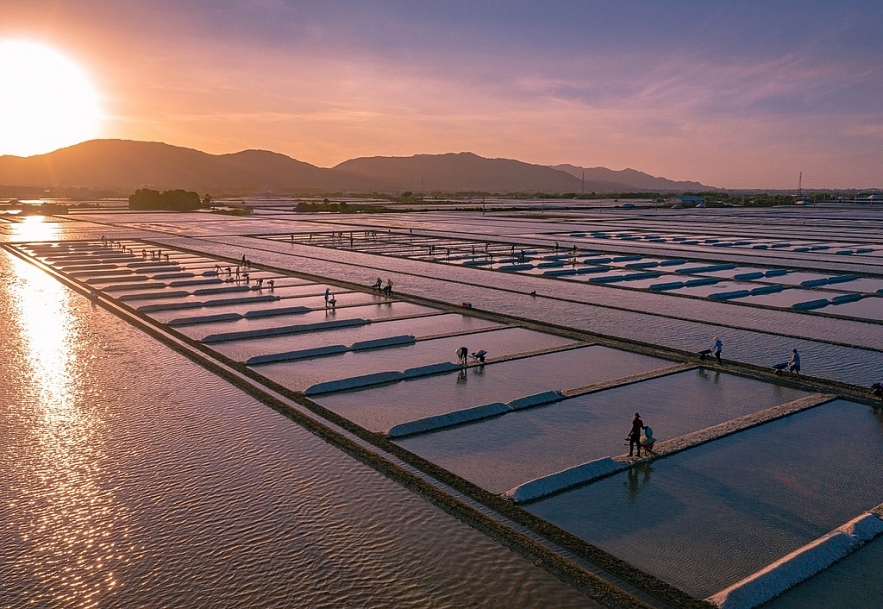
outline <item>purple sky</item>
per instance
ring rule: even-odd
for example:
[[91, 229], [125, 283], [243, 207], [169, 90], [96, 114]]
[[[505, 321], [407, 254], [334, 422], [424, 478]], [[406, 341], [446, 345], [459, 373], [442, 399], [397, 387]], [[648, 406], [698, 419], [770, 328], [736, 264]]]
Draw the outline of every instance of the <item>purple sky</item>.
[[0, 0], [0, 37], [42, 41], [81, 63], [104, 98], [103, 137], [161, 141], [217, 153], [253, 148], [269, 149], [325, 167], [353, 157], [472, 151], [483, 156], [514, 158], [533, 163], [634, 168], [651, 174], [731, 188], [795, 188], [801, 171], [805, 188], [883, 187], [883, 2], [761, 1], [476, 2], [225, 0], [101, 0]]

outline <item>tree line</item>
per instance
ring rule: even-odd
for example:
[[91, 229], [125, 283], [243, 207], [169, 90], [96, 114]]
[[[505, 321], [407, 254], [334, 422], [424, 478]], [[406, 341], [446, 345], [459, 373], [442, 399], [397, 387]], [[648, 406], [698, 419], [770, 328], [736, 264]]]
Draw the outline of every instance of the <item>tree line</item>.
[[196, 192], [178, 189], [161, 192], [149, 189], [138, 189], [135, 193], [129, 196], [129, 209], [136, 210], [160, 210], [183, 211], [192, 211], [202, 208], [211, 207], [211, 197], [207, 194], [202, 200]]

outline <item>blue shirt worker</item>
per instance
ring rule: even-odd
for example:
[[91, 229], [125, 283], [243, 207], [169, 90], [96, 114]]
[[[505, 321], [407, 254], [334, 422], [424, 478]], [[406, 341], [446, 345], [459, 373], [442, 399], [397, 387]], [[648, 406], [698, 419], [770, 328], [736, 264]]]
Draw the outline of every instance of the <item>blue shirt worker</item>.
[[720, 365], [721, 362], [722, 342], [719, 337], [715, 337], [713, 346], [711, 350], [712, 354], [714, 355]]

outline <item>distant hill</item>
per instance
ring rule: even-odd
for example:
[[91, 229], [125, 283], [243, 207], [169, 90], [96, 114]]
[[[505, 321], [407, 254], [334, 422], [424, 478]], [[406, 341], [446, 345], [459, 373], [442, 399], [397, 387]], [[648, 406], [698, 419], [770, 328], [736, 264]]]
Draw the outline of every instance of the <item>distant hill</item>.
[[435, 191], [537, 192], [563, 193], [568, 192], [579, 192], [580, 180], [565, 172], [545, 166], [525, 163], [517, 160], [483, 158], [471, 152], [431, 155], [420, 154], [408, 157], [366, 157], [349, 160], [337, 165], [334, 169], [392, 184], [399, 190], [430, 192]]
[[[580, 179], [584, 173], [586, 179], [587, 191], [604, 192], [618, 192], [641, 191], [666, 192], [705, 191], [716, 189], [697, 182], [685, 181], [675, 181], [653, 176], [633, 169], [626, 169], [618, 171], [601, 167], [585, 168], [568, 164], [554, 165], [555, 169], [563, 171]], [[606, 184], [607, 188], [600, 190], [587, 188], [590, 182]]]
[[271, 151], [247, 150], [233, 154], [213, 155], [192, 149], [172, 146], [164, 143], [117, 140], [93, 140], [44, 154], [28, 157], [0, 156], [0, 184], [8, 186], [39, 186], [49, 188], [72, 188], [113, 189], [130, 192], [143, 187], [162, 189], [180, 188], [215, 194], [225, 193], [244, 194], [272, 191], [324, 192], [338, 190], [365, 190], [373, 186], [367, 180], [338, 171], [317, 167]]
[[270, 191], [280, 194], [300, 194], [338, 192], [453, 192], [460, 191], [506, 193], [518, 192], [579, 193], [583, 187], [580, 176], [586, 171], [585, 193], [708, 190], [696, 182], [674, 182], [632, 170], [614, 171], [602, 168], [585, 169], [569, 165], [550, 167], [508, 159], [489, 159], [468, 152], [404, 157], [366, 157], [346, 161], [333, 168], [322, 168], [276, 153], [260, 150], [248, 150], [232, 154], [215, 155], [163, 143], [119, 140], [93, 140], [45, 154], [30, 157], [0, 156], [0, 186], [62, 190], [89, 189], [129, 194], [140, 188], [193, 190], [214, 196], [258, 194]]

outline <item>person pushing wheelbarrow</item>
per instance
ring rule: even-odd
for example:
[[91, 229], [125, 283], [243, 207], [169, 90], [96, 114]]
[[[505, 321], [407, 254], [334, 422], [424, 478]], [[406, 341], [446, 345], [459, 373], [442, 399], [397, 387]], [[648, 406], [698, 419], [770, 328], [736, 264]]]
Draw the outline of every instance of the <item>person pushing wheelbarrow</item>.
[[633, 456], [633, 450], [637, 449], [637, 457], [641, 457], [641, 435], [642, 431], [645, 427], [640, 417], [639, 413], [636, 412], [633, 420], [631, 429], [626, 439], [629, 443], [629, 457]]

